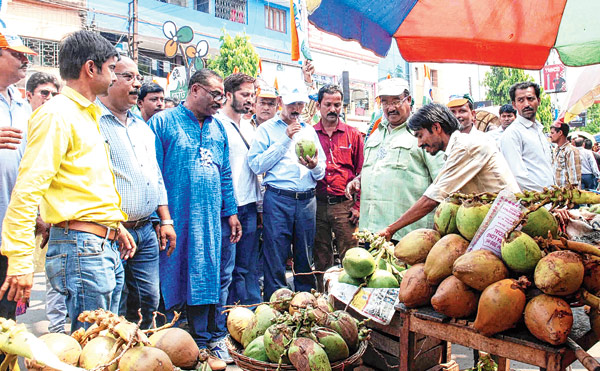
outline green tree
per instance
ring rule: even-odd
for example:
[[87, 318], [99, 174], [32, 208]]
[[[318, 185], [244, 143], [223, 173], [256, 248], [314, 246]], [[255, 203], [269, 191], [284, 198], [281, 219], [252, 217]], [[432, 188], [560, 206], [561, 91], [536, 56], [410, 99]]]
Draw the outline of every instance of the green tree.
[[208, 60], [207, 67], [211, 69], [225, 77], [233, 73], [234, 70], [237, 66], [239, 73], [244, 73], [253, 77], [256, 77], [258, 73], [258, 67], [260, 58], [252, 44], [249, 42], [250, 38], [244, 34], [242, 35], [238, 34], [232, 37], [223, 29], [223, 34], [220, 38], [221, 44], [219, 54]]
[[[496, 105], [503, 105], [511, 102], [509, 91], [511, 86], [516, 83], [526, 81], [534, 81], [533, 77], [527, 74], [521, 69], [502, 67], [491, 67], [491, 70], [485, 73], [484, 79], [482, 85], [488, 89], [486, 96], [486, 100], [491, 100]], [[544, 126], [548, 130], [552, 122], [552, 106], [550, 96], [544, 92], [542, 87], [540, 97], [541, 101], [537, 113], [537, 118]]]
[[594, 135], [600, 133], [600, 104], [594, 104], [587, 109], [586, 116], [586, 126], [578, 128], [578, 130], [584, 131]]

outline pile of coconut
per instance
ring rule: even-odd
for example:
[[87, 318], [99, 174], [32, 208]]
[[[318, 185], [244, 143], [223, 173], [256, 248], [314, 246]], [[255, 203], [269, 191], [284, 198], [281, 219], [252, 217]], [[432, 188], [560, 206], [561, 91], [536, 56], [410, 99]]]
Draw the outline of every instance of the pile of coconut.
[[69, 336], [64, 334], [52, 333], [44, 335], [38, 339], [28, 333], [26, 341], [22, 341], [22, 336], [12, 334], [11, 339], [15, 351], [6, 353], [21, 355], [28, 359], [27, 363], [29, 370], [70, 370], [143, 371], [170, 371], [182, 369], [187, 370], [205, 369], [210, 370], [206, 361], [208, 354], [202, 354], [190, 334], [184, 330], [171, 326], [175, 321], [162, 327], [142, 331], [137, 324], [129, 322], [125, 318], [104, 310], [99, 309], [95, 311], [87, 311], [80, 314], [79, 321], [93, 323], [87, 330], [81, 329]]
[[274, 364], [274, 369], [279, 364], [290, 364], [299, 370], [331, 370], [331, 363], [346, 359], [357, 351], [362, 341], [368, 338], [369, 330], [346, 312], [341, 310], [334, 311], [332, 306], [322, 294], [303, 292], [295, 293], [285, 287], [273, 292], [269, 302], [258, 305], [253, 311], [243, 306], [235, 306], [228, 310], [227, 326], [231, 337], [244, 348], [243, 355], [255, 360]]
[[[572, 306], [588, 305], [591, 323], [596, 335], [600, 337], [600, 298], [600, 247], [568, 240], [563, 237], [559, 239], [558, 223], [552, 213], [542, 206], [543, 202], [532, 204], [519, 222], [506, 235], [502, 242], [501, 254], [497, 255], [487, 250], [467, 251], [469, 244], [490, 208], [491, 198], [487, 203], [480, 200], [458, 202], [454, 199], [440, 204], [435, 215], [435, 229], [419, 229], [408, 234], [395, 246], [394, 257], [412, 266], [405, 273], [400, 286], [399, 299], [409, 308], [431, 305], [437, 312], [453, 318], [475, 318], [472, 325], [479, 333], [489, 336], [519, 326], [523, 322], [531, 334], [542, 341], [555, 345], [566, 343], [573, 324]], [[568, 201], [599, 201], [596, 196], [581, 192], [573, 196], [564, 195]], [[532, 199], [554, 202], [549, 193]], [[560, 194], [556, 193], [552, 197], [559, 199]]]

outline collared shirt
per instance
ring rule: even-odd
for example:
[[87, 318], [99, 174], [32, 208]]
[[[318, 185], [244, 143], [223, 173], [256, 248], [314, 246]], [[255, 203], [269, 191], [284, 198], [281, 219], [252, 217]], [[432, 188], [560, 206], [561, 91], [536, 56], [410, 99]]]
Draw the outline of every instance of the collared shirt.
[[16, 150], [8, 149], [0, 149], [0, 232], [2, 231], [1, 224], [9, 204], [11, 193], [16, 181], [20, 162], [25, 150], [27, 139], [27, 122], [31, 113], [31, 107], [21, 97], [17, 89], [13, 86], [9, 86], [7, 90], [11, 100], [9, 104], [4, 95], [0, 94], [0, 112], [1, 122], [0, 126], [8, 126], [22, 130], [22, 139]]
[[581, 168], [580, 155], [577, 149], [567, 141], [563, 145], [554, 147], [552, 161], [557, 186], [562, 187], [569, 185], [579, 185], [581, 181]]
[[577, 147], [579, 152], [581, 160], [581, 174], [592, 174], [596, 179], [600, 178], [600, 172], [596, 163], [595, 158], [591, 150], [588, 150], [582, 147]]
[[450, 137], [445, 153], [446, 162], [433, 183], [429, 186], [424, 195], [433, 200], [441, 202], [454, 192], [459, 192], [469, 194], [487, 192], [497, 192], [506, 189], [514, 193], [521, 191], [504, 158], [494, 143], [482, 141], [477, 137], [455, 131]]
[[[361, 203], [359, 225], [360, 230], [366, 229], [374, 233], [378, 232], [394, 222], [420, 198], [443, 166], [444, 160], [441, 152], [435, 156], [431, 156], [417, 145], [417, 139], [407, 131], [405, 123], [388, 132], [388, 120], [383, 120], [379, 126], [369, 137], [365, 145], [363, 169], [361, 175]], [[392, 238], [398, 240], [409, 232], [419, 228], [433, 228], [433, 212], [426, 217], [398, 231]]]
[[109, 148], [111, 162], [115, 176], [117, 189], [122, 199], [122, 209], [128, 216], [130, 221], [135, 221], [147, 218], [156, 210], [158, 206], [168, 204], [167, 195], [163, 181], [162, 174], [156, 160], [155, 143], [155, 135], [147, 124], [138, 116], [128, 111], [126, 124], [121, 123], [117, 118], [100, 100], [96, 100], [96, 104], [101, 108], [101, 114], [99, 122], [100, 130]]
[[531, 121], [518, 114], [516, 119], [504, 132], [501, 139], [501, 150], [522, 190], [542, 191], [544, 187], [549, 187], [554, 184], [554, 175], [551, 164], [551, 152], [550, 145], [546, 137], [543, 133], [543, 127], [540, 123]]
[[248, 157], [249, 146], [254, 141], [256, 128], [247, 120], [241, 120], [239, 126], [221, 111], [215, 116], [223, 125], [227, 134], [229, 146], [229, 156], [231, 167], [231, 174], [233, 182], [233, 186], [238, 207], [252, 203], [259, 202], [262, 198], [257, 175], [253, 173], [248, 164]]
[[[357, 129], [347, 125], [340, 120], [337, 126], [330, 137], [324, 129], [321, 120], [314, 128], [319, 138], [322, 147], [326, 156], [326, 170], [325, 177], [317, 182], [316, 192], [317, 196], [341, 196], [345, 194], [346, 185], [357, 176], [361, 173], [364, 158], [363, 154], [364, 150], [364, 144], [362, 135]], [[359, 204], [357, 200], [356, 207], [359, 210]]]
[[[265, 173], [263, 184], [284, 190], [297, 191], [307, 191], [315, 188], [317, 181], [323, 178], [325, 174], [326, 157], [322, 148], [317, 134], [312, 126], [302, 122], [300, 131], [293, 135], [293, 139], [288, 137], [286, 133], [287, 125], [277, 114], [274, 118], [260, 125], [256, 133], [256, 137], [250, 148], [248, 155], [249, 166], [255, 174]], [[318, 164], [311, 170], [299, 163], [295, 150], [295, 144], [302, 139], [307, 139], [314, 142], [318, 153]]]
[[38, 204], [42, 219], [48, 223], [54, 224], [68, 220], [76, 220], [94, 222], [116, 228], [120, 222], [127, 219], [127, 215], [120, 210], [121, 200], [116, 188], [114, 175], [110, 165], [108, 149], [100, 132], [98, 122], [100, 115], [100, 108], [68, 86], [63, 88], [61, 94], [43, 105], [30, 118], [27, 138], [28, 144], [22, 159], [17, 182], [3, 223], [2, 253], [8, 257], [9, 263], [8, 275], [24, 274], [33, 272], [33, 262], [32, 255], [35, 244], [34, 230]]

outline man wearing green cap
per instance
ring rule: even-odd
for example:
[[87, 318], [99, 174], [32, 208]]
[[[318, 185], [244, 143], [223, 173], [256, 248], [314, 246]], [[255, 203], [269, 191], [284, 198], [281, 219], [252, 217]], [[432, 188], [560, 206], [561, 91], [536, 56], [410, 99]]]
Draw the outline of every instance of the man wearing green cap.
[[476, 114], [473, 101], [469, 94], [462, 95], [452, 95], [447, 105], [447, 106], [460, 123], [460, 133], [466, 133], [479, 134], [481, 133], [474, 124], [476, 124]]

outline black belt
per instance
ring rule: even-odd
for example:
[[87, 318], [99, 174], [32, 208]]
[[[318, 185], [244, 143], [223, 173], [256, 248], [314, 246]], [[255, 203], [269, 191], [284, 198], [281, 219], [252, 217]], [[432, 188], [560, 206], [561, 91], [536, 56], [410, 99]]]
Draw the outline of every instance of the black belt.
[[315, 190], [313, 189], [306, 191], [292, 191], [279, 189], [268, 185], [266, 185], [266, 190], [271, 192], [298, 200], [304, 200], [309, 199], [315, 196]]
[[344, 202], [344, 201], [348, 201], [349, 199], [342, 195], [343, 196], [335, 195], [328, 195], [324, 196], [317, 196], [317, 200], [323, 202], [324, 202], [330, 205], [333, 205]]
[[141, 227], [150, 222], [150, 218], [145, 218], [136, 221], [132, 221], [122, 222], [122, 225], [127, 229], [136, 229]]

